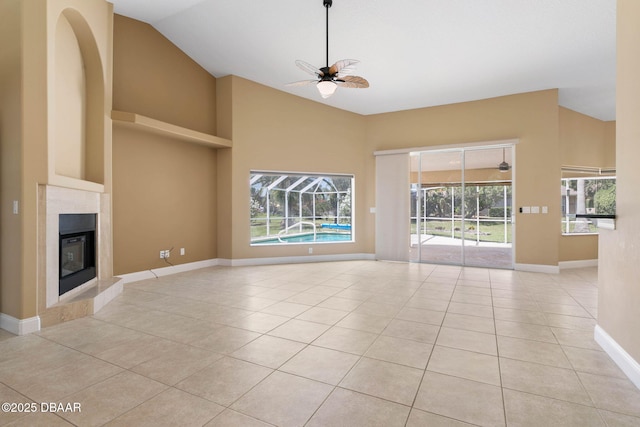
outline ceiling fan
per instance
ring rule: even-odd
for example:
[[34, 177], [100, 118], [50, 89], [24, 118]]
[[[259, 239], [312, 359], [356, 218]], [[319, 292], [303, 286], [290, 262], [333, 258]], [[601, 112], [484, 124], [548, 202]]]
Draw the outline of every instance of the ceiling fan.
[[332, 0], [323, 0], [323, 5], [326, 10], [326, 66], [319, 68], [300, 60], [295, 61], [296, 65], [304, 71], [316, 77], [316, 79], [300, 81], [288, 84], [286, 86], [299, 86], [315, 84], [323, 98], [327, 98], [334, 94], [338, 86], [348, 88], [365, 88], [369, 87], [368, 81], [362, 77], [351, 75], [355, 70], [355, 66], [359, 61], [350, 59], [340, 60], [329, 67], [329, 22], [328, 24], [329, 9], [332, 5]]
[[503, 160], [498, 166], [498, 170], [501, 172], [508, 172], [511, 168], [511, 167], [505, 160], [505, 148], [503, 148]]

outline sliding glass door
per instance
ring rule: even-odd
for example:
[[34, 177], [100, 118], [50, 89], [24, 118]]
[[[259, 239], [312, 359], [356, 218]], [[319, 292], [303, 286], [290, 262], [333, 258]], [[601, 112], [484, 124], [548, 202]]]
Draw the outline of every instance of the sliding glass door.
[[512, 146], [425, 151], [411, 154], [410, 180], [411, 186], [411, 237], [410, 260], [416, 262], [421, 262], [488, 267], [513, 268], [512, 219]]

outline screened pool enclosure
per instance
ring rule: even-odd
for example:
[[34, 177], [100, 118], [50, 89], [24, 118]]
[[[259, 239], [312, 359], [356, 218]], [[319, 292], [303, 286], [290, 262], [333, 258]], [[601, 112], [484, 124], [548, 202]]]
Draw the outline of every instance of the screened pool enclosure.
[[299, 244], [353, 241], [352, 203], [353, 175], [328, 175], [274, 172], [252, 172], [250, 176], [250, 224], [252, 245], [277, 244]]

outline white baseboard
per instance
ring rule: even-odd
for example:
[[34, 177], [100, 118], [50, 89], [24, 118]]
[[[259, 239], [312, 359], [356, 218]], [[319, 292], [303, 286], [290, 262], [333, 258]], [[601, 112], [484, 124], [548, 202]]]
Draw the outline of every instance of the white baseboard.
[[[214, 266], [246, 266], [269, 265], [301, 263], [341, 261], [364, 260], [376, 260], [375, 254], [361, 253], [356, 253], [352, 254], [316, 255], [303, 256], [233, 259], [220, 258], [201, 261], [124, 274], [118, 276], [126, 283], [154, 278], [162, 276]], [[597, 266], [598, 260], [572, 261], [559, 262], [559, 266], [530, 264], [515, 264], [515, 270], [522, 271], [554, 274], [558, 274], [562, 269], [588, 267]]]
[[232, 265], [232, 261], [231, 259], [221, 258], [217, 260], [219, 266], [231, 267]]
[[257, 258], [235, 259], [219, 259], [219, 265], [228, 266], [245, 266], [268, 265], [304, 263], [321, 262], [342, 261], [365, 260], [375, 260], [375, 254], [359, 253], [355, 253], [351, 254], [319, 255], [312, 255], [306, 256]]
[[515, 270], [520, 271], [553, 274], [557, 274], [560, 272], [560, 268], [558, 266], [548, 265], [527, 264], [523, 264], [515, 263]]
[[151, 279], [162, 276], [214, 266], [225, 266], [229, 267], [238, 266], [246, 266], [269, 265], [320, 262], [342, 261], [365, 260], [375, 260], [375, 254], [359, 253], [354, 254], [318, 255], [287, 257], [252, 258], [242, 259], [225, 259], [223, 258], [207, 260], [148, 270], [137, 272], [118, 275], [117, 277], [121, 278], [123, 284], [142, 280]]
[[590, 260], [563, 261], [559, 262], [559, 270], [578, 268], [593, 267], [598, 267], [598, 259], [592, 259]]
[[609, 335], [597, 324], [594, 331], [594, 339], [613, 360], [617, 365], [629, 378], [640, 390], [640, 364], [635, 360]]
[[117, 277], [121, 278], [123, 284], [142, 280], [151, 279], [163, 276], [204, 268], [221, 265], [218, 259], [212, 259], [208, 260], [200, 261], [153, 269], [137, 272], [118, 275]]
[[0, 312], [0, 328], [5, 330], [16, 335], [24, 335], [39, 331], [41, 329], [40, 324], [40, 320], [39, 316], [37, 316], [25, 319], [18, 319]]

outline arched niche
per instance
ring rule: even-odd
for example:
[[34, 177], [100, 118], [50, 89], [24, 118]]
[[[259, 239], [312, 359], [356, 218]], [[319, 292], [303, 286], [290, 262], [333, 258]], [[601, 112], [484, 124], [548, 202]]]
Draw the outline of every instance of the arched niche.
[[99, 52], [93, 33], [83, 16], [76, 9], [66, 8], [58, 17], [55, 32], [54, 71], [54, 108], [52, 113], [53, 141], [52, 147], [55, 158], [55, 174], [72, 178], [104, 184], [105, 133], [104, 124], [105, 109], [104, 105], [105, 95], [103, 68]]

